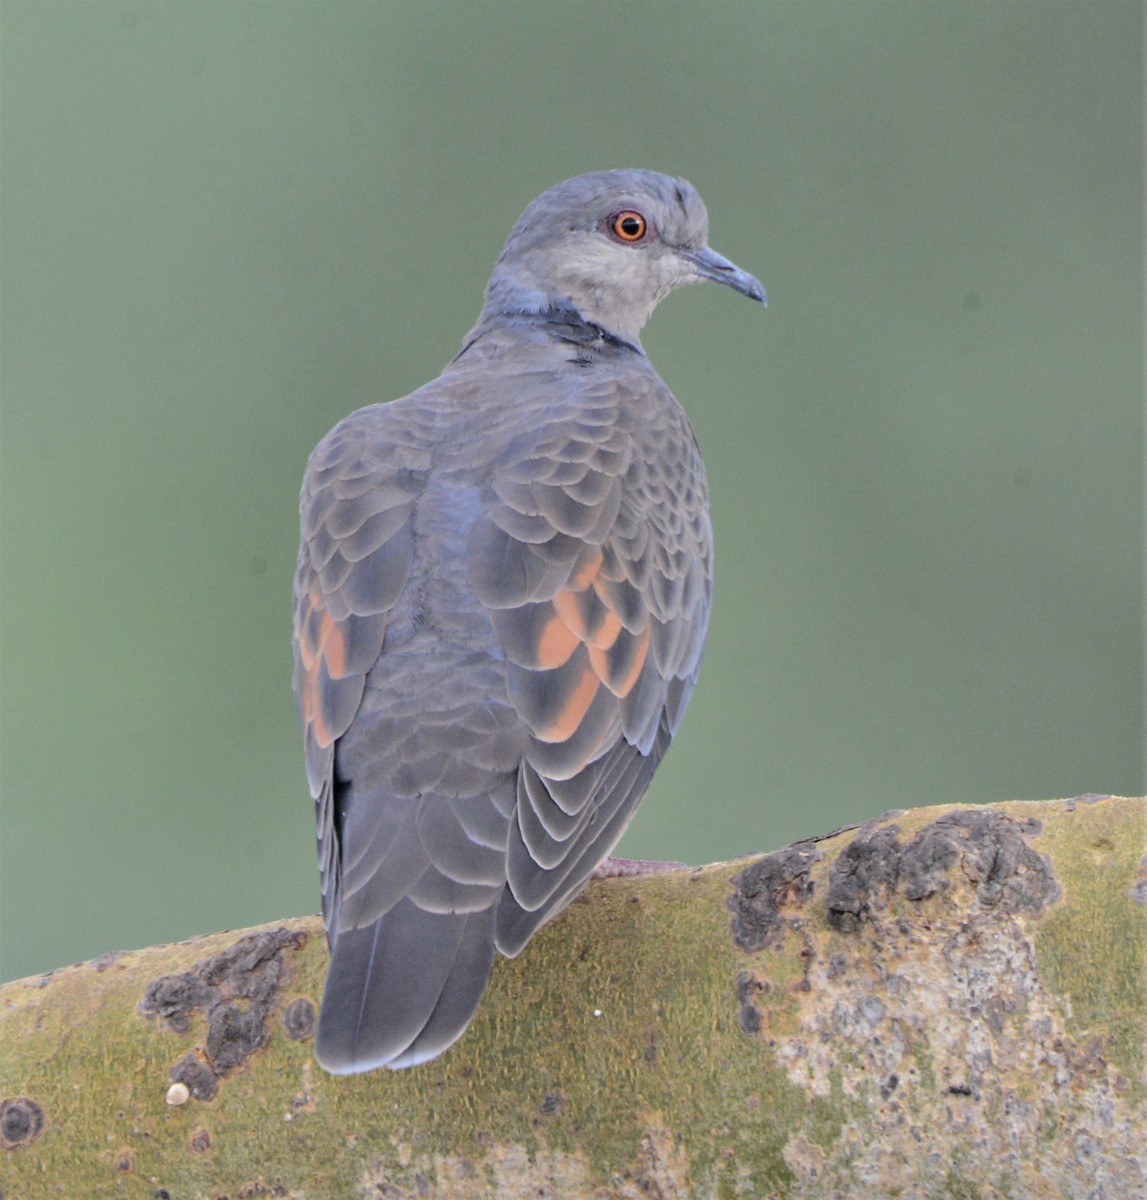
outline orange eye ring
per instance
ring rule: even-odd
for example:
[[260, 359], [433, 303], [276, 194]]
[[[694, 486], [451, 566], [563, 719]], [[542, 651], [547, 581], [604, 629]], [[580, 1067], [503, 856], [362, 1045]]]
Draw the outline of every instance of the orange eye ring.
[[623, 210], [614, 214], [609, 218], [608, 227], [613, 236], [623, 243], [630, 244], [638, 243], [646, 237], [649, 227], [646, 218], [639, 212], [635, 210]]

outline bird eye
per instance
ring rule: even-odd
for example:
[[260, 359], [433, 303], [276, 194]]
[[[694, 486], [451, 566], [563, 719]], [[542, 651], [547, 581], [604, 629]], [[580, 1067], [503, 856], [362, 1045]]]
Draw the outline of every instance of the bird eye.
[[609, 218], [608, 227], [611, 233], [620, 241], [631, 244], [642, 241], [646, 236], [649, 228], [645, 217], [639, 212], [635, 210], [624, 210], [614, 214]]

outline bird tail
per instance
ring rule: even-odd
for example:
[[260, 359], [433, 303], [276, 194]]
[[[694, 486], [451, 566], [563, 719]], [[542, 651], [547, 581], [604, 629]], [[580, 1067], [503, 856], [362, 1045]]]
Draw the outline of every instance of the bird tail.
[[422, 1063], [437, 1056], [460, 1037], [470, 1023], [490, 975], [494, 957], [496, 904], [478, 911], [455, 913], [427, 912], [405, 897], [373, 924], [335, 933], [316, 1037], [316, 1055], [320, 1064], [332, 1074], [352, 1074], [385, 1066], [396, 1069]]

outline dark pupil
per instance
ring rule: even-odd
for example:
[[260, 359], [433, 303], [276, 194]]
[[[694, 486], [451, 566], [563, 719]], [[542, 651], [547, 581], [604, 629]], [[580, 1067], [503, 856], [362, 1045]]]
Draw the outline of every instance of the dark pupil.
[[627, 236], [631, 237], [635, 237], [639, 235], [641, 231], [641, 224], [637, 217], [631, 216], [627, 216], [622, 219], [620, 223], [622, 232]]

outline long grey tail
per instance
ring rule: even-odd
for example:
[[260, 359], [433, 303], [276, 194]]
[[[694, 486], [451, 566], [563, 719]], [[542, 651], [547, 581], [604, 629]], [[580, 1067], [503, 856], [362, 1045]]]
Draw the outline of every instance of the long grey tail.
[[351, 1074], [386, 1066], [394, 1069], [415, 1065], [436, 1057], [462, 1035], [472, 1019], [491, 972], [495, 951], [494, 930], [497, 905], [469, 913], [431, 913], [404, 898], [372, 925], [335, 934], [317, 1029], [316, 1055], [320, 1064], [332, 1074]]

